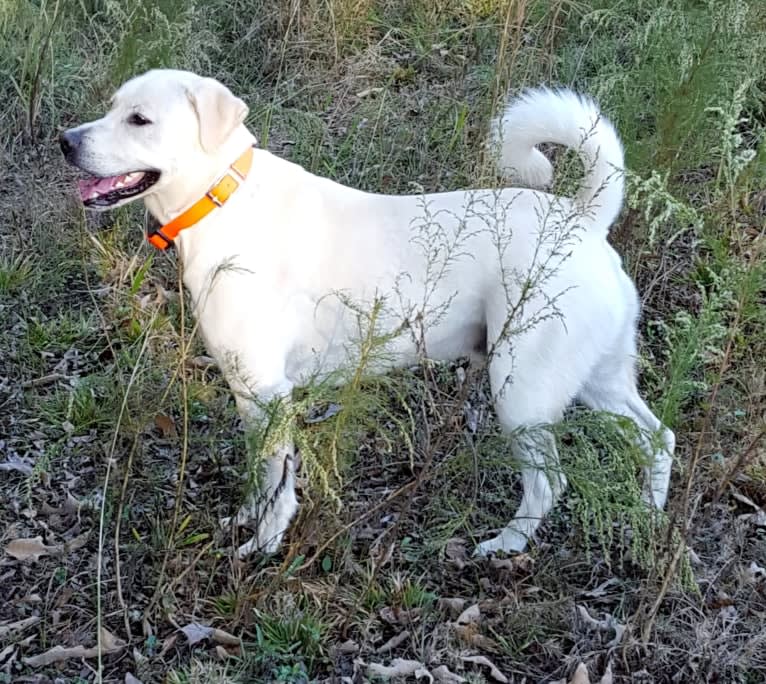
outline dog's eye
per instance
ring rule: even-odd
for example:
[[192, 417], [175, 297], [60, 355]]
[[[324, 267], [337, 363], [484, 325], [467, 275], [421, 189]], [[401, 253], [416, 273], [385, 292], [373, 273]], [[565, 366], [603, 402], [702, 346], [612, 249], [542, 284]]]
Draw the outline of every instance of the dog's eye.
[[148, 125], [152, 123], [149, 119], [134, 111], [129, 117], [127, 122], [131, 125], [138, 126], [143, 126]]

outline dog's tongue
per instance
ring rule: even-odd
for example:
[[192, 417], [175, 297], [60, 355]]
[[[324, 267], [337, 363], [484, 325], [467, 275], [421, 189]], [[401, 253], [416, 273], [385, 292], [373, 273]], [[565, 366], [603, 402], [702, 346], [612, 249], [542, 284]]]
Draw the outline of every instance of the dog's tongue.
[[144, 174], [141, 171], [128, 174], [103, 178], [90, 178], [78, 180], [78, 186], [81, 198], [83, 201], [107, 194], [110, 192], [134, 185], [141, 180]]

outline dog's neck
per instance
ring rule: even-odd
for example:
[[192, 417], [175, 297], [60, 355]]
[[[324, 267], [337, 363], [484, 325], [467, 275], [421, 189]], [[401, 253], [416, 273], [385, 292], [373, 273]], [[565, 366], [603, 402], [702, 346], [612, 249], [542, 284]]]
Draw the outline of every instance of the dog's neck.
[[213, 184], [242, 153], [249, 146], [256, 143], [254, 135], [242, 124], [235, 130], [218, 150], [212, 155], [213, 163], [191, 165], [181, 174], [176, 174], [179, 179], [161, 187], [158, 191], [145, 197], [145, 205], [150, 214], [162, 224], [167, 223], [203, 197]]

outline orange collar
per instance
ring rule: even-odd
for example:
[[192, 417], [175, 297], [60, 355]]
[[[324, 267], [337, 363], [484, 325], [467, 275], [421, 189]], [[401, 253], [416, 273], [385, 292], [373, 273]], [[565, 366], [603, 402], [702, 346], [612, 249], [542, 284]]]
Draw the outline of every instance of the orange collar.
[[193, 226], [215, 209], [222, 206], [227, 202], [247, 176], [251, 168], [253, 157], [253, 147], [248, 147], [245, 151], [210, 188], [203, 197], [176, 218], [147, 235], [147, 239], [152, 245], [161, 250], [167, 249], [182, 230]]

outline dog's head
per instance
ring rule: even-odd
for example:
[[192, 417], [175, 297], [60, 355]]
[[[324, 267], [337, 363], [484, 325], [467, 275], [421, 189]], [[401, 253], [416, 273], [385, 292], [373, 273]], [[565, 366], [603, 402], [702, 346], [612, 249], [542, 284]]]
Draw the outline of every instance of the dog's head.
[[193, 169], [206, 166], [236, 128], [242, 123], [248, 112], [247, 106], [218, 81], [178, 70], [152, 70], [127, 82], [113, 96], [110, 111], [102, 118], [62, 132], [60, 136], [60, 146], [67, 161], [87, 174], [87, 178], [78, 181], [81, 198], [86, 207], [102, 210], [118, 206], [159, 191]]

